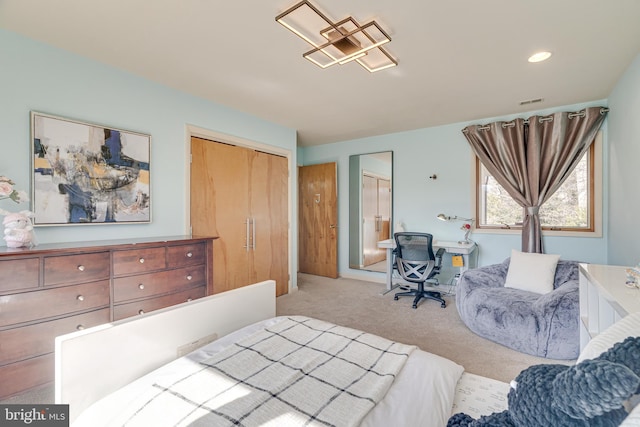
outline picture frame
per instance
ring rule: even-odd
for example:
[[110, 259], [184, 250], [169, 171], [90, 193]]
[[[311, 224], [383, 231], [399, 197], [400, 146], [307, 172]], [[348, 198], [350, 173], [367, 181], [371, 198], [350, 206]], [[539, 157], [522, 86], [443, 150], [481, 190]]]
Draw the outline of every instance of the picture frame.
[[31, 150], [32, 166], [31, 193], [34, 226], [46, 226], [151, 223], [150, 157], [151, 151], [151, 136], [147, 134], [89, 123], [32, 111], [31, 116]]

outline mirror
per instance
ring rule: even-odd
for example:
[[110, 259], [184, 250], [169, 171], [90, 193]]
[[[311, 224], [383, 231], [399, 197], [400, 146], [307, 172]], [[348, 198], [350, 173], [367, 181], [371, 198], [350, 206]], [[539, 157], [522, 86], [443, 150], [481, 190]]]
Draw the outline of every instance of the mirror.
[[377, 241], [388, 239], [392, 237], [392, 200], [393, 152], [387, 152], [370, 153], [350, 156], [349, 165], [349, 268], [383, 272], [386, 272], [386, 250], [378, 248]]

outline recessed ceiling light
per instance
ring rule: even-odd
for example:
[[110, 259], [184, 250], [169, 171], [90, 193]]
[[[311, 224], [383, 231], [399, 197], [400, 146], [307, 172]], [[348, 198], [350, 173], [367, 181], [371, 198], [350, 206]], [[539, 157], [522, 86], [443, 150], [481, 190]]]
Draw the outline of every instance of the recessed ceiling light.
[[552, 56], [551, 52], [543, 51], [542, 52], [538, 52], [534, 54], [528, 58], [528, 62], [534, 63], [539, 62], [546, 60]]

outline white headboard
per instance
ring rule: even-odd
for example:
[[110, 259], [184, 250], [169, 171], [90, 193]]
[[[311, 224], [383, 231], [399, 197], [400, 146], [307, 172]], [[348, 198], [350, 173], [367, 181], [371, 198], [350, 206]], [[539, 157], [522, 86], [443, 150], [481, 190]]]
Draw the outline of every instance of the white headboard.
[[71, 422], [85, 409], [94, 402], [153, 370], [177, 358], [177, 349], [213, 334], [220, 337], [246, 326], [275, 316], [275, 282], [271, 280], [217, 294], [139, 316], [118, 321], [57, 337], [55, 341], [55, 404], [70, 404], [70, 416]]

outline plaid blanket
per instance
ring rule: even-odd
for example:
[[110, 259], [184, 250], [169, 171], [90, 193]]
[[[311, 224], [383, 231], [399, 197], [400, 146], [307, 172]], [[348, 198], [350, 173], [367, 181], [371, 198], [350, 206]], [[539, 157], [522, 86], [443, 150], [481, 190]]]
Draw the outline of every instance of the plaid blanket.
[[225, 426], [356, 426], [385, 394], [415, 347], [397, 343], [364, 332], [301, 316], [289, 317], [234, 344], [201, 363], [201, 368], [180, 378], [166, 378], [153, 384], [158, 393], [131, 417], [126, 425]]

